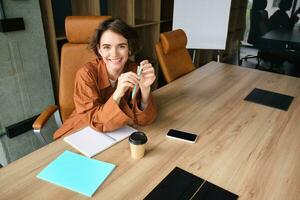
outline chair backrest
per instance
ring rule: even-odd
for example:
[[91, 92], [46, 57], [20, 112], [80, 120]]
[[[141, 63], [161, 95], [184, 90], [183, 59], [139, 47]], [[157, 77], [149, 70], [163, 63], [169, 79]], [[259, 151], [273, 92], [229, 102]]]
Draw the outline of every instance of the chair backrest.
[[176, 79], [181, 76], [190, 72], [194, 70], [195, 68], [189, 53], [186, 48], [187, 42], [187, 38], [185, 33], [182, 29], [178, 29], [173, 31], [161, 33], [160, 36], [160, 40], [155, 46], [155, 48], [159, 63], [165, 78], [168, 83]]
[[96, 55], [92, 51], [88, 49], [89, 40], [100, 23], [110, 18], [109, 16], [68, 16], [65, 21], [65, 25], [66, 35], [68, 42], [63, 45], [61, 52], [60, 76], [59, 89], [59, 104], [61, 117], [63, 122], [71, 114], [74, 109], [73, 95], [74, 87], [74, 81], [77, 70], [86, 63], [96, 58]]
[[250, 28], [247, 42], [255, 47], [260, 47], [261, 45], [261, 36], [267, 32], [268, 30], [268, 23], [269, 19], [268, 17], [268, 13], [265, 9], [267, 5], [267, 0], [254, 0], [253, 3], [252, 7], [250, 11]]

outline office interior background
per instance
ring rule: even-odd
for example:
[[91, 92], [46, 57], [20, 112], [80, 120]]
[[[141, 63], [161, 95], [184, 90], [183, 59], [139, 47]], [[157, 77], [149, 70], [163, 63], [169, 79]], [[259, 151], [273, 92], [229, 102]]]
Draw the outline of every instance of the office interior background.
[[[273, 64], [267, 61], [269, 60], [262, 61], [258, 67], [257, 64], [257, 59], [255, 59], [251, 58], [251, 59], [241, 61], [235, 64], [243, 66], [254, 68], [262, 70], [269, 71], [276, 73], [285, 74], [291, 76], [299, 77], [300, 73], [298, 61], [294, 63], [289, 62], [283, 58], [283, 62], [279, 65], [271, 69], [271, 64]], [[250, 11], [252, 7], [253, 3], [253, 0], [249, 0], [248, 2], [246, 14], [245, 30], [243, 35], [243, 39], [241, 41], [240, 51], [239, 53], [240, 59], [253, 55], [257, 55], [258, 51], [260, 51], [256, 48], [252, 46], [254, 45], [248, 43], [248, 39], [250, 28]], [[269, 19], [278, 9], [278, 5], [279, 7], [280, 0], [267, 0], [268, 3], [265, 9], [267, 11]], [[298, 0], [294, 0], [293, 2], [292, 0], [292, 5], [291, 9], [286, 12], [289, 16], [291, 16], [293, 11], [294, 13], [300, 6], [300, 1]], [[300, 21], [299, 23], [299, 21], [295, 24], [294, 28], [295, 32], [299, 32]]]
[[[94, 0], [7, 0], [1, 0], [0, 11], [1, 23], [9, 19], [23, 18], [24, 28], [18, 27], [14, 30], [0, 32], [0, 64], [1, 68], [0, 79], [0, 107], [1, 111], [0, 118], [0, 164], [4, 166], [43, 146], [34, 135], [32, 130], [28, 130], [28, 125], [46, 106], [57, 103], [60, 54], [61, 46], [67, 42], [64, 33], [64, 18], [69, 15], [108, 15], [121, 18], [136, 29], [143, 45], [143, 49], [134, 59], [139, 60], [145, 58], [149, 59], [156, 68], [157, 76], [157, 81], [153, 90], [166, 84], [155, 55], [154, 45], [159, 39], [159, 33], [172, 30], [174, 0]], [[196, 51], [194, 62], [197, 68], [213, 60], [217, 61], [217, 56], [220, 55], [220, 61], [245, 67], [257, 68], [257, 70], [270, 70], [268, 62], [262, 62], [260, 67], [256, 67], [256, 59], [244, 60], [241, 64], [239, 59], [249, 54], [257, 54], [257, 50], [247, 43], [250, 20], [250, 11], [252, 4], [252, 0], [232, 0], [231, 5], [227, 38], [226, 49], [221, 51], [200, 49]], [[299, 76], [299, 66], [284, 61], [282, 69], [273, 69], [273, 73], [283, 73], [293, 76]], [[277, 9], [279, 0], [268, 0], [267, 10], [270, 17]], [[55, 128], [50, 122], [47, 126], [47, 140], [51, 141]], [[300, 0], [293, 0], [293, 6], [297, 9], [300, 5]]]

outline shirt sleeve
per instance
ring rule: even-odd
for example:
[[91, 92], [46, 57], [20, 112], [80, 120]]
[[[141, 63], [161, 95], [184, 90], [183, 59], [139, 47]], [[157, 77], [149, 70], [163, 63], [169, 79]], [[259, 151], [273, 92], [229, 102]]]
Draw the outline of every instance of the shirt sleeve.
[[127, 124], [130, 119], [120, 108], [118, 104], [114, 101], [112, 97], [108, 98], [106, 102], [103, 96], [100, 91], [99, 87], [97, 84], [97, 77], [92, 73], [85, 68], [81, 68], [76, 75], [74, 90], [74, 100], [75, 108], [77, 113], [82, 115], [82, 120], [89, 124], [93, 128], [99, 131], [103, 132], [112, 131], [123, 126]]
[[150, 94], [149, 101], [147, 106], [144, 110], [140, 109], [141, 101], [140, 94], [139, 96], [135, 102], [133, 104], [133, 110], [135, 117], [135, 123], [139, 124], [137, 125], [142, 125], [142, 126], [150, 124], [154, 121], [157, 115], [157, 108], [153, 98], [152, 94]]

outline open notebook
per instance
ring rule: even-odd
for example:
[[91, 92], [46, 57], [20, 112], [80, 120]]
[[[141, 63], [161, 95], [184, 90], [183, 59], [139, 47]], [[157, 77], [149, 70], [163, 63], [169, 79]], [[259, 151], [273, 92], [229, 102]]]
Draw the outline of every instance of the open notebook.
[[65, 141], [83, 154], [88, 157], [92, 157], [113, 145], [126, 138], [132, 133], [138, 130], [128, 126], [125, 126], [112, 132], [103, 133], [95, 130], [88, 126], [88, 127], [82, 129], [77, 132], [76, 132], [71, 135], [65, 137], [64, 140]]

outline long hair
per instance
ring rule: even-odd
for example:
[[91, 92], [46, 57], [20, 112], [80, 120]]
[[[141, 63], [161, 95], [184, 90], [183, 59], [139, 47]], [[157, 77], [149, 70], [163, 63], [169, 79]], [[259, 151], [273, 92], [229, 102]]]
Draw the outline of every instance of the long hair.
[[129, 52], [129, 56], [133, 55], [138, 52], [141, 48], [141, 46], [139, 40], [138, 35], [134, 28], [130, 27], [130, 26], [120, 19], [116, 19], [112, 18], [105, 21], [99, 25], [91, 39], [89, 43], [89, 48], [100, 58], [101, 56], [98, 51], [98, 46], [102, 35], [105, 31], [110, 30], [116, 33], [121, 35], [125, 38], [126, 38], [128, 42]]

